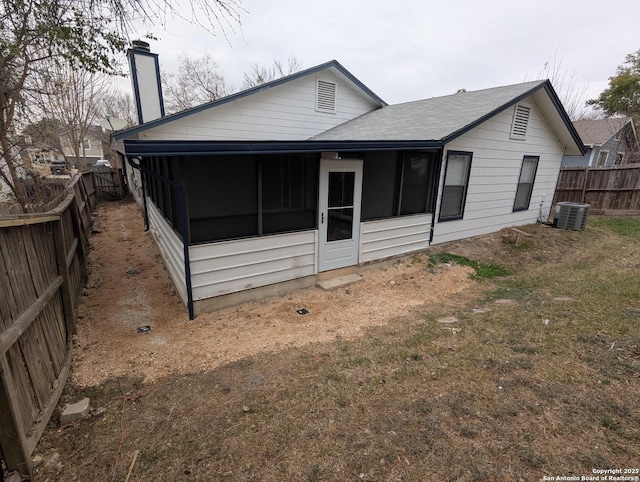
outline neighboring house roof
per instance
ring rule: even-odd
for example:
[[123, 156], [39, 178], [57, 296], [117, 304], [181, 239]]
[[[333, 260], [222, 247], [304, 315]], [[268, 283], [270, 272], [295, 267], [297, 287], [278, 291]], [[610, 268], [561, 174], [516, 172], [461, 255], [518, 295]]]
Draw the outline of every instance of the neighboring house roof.
[[[367, 140], [395, 140], [399, 141], [418, 140], [439, 140], [445, 143], [463, 134], [508, 107], [532, 95], [548, 120], [565, 145], [573, 146], [572, 151], [582, 151], [584, 147], [576, 131], [570, 121], [549, 81], [541, 80], [512, 85], [462, 93], [388, 106], [365, 114], [313, 137], [312, 140], [342, 140], [346, 141]], [[546, 92], [546, 96], [539, 94]]]
[[573, 124], [586, 146], [593, 147], [603, 145], [617, 133], [623, 129], [630, 122], [633, 128], [632, 118], [623, 117], [617, 118], [596, 119], [587, 119], [574, 121]]
[[301, 78], [306, 76], [313, 75], [321, 71], [329, 70], [344, 81], [351, 84], [357, 89], [366, 97], [379, 107], [385, 106], [388, 104], [379, 97], [354, 76], [336, 60], [330, 61], [316, 66], [293, 74], [225, 97], [199, 106], [170, 115], [136, 126], [114, 133], [114, 140], [120, 140], [126, 138], [143, 131], [160, 126], [167, 123], [243, 98], [258, 92], [264, 91]]

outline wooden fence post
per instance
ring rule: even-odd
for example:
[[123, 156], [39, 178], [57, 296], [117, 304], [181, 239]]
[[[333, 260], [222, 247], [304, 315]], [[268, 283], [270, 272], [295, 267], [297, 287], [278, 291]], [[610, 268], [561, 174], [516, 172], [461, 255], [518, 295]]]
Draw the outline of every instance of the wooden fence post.
[[581, 203], [585, 203], [586, 191], [588, 183], [589, 174], [591, 170], [591, 168], [590, 167], [586, 167], [584, 171], [584, 177], [583, 184], [580, 201]]

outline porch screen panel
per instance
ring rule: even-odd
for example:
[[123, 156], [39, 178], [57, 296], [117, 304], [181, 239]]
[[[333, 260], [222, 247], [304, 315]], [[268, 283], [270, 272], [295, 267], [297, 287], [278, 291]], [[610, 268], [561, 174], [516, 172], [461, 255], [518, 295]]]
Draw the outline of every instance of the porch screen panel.
[[427, 212], [431, 212], [431, 189], [432, 183], [430, 182], [435, 171], [435, 156], [432, 154], [406, 154], [403, 161], [402, 180], [402, 194], [400, 204], [400, 215], [407, 215]]
[[399, 153], [395, 152], [379, 152], [367, 153], [365, 157], [363, 176], [362, 213], [361, 220], [366, 221], [401, 216], [432, 212], [433, 193], [436, 182], [438, 151], [410, 152]]
[[317, 215], [318, 160], [316, 155], [309, 156], [266, 156], [260, 159], [260, 166], [262, 189], [262, 218], [263, 234], [286, 232], [315, 228]]
[[397, 192], [398, 188], [397, 176], [398, 178], [397, 152], [393, 151], [391, 152], [378, 152], [366, 153], [364, 162], [363, 173], [363, 187], [362, 196], [361, 219], [365, 221], [388, 218], [393, 216], [397, 209]]
[[257, 170], [254, 156], [235, 156], [233, 157], [200, 157], [187, 159], [187, 179], [191, 234], [191, 242], [203, 242], [244, 237], [258, 234]]

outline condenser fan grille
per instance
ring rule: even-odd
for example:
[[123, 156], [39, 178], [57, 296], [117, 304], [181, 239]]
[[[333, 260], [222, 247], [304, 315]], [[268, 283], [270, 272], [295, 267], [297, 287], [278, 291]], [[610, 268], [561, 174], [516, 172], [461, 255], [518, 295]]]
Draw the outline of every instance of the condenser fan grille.
[[555, 207], [554, 226], [561, 229], [574, 230], [585, 230], [590, 204], [571, 202], [558, 202]]

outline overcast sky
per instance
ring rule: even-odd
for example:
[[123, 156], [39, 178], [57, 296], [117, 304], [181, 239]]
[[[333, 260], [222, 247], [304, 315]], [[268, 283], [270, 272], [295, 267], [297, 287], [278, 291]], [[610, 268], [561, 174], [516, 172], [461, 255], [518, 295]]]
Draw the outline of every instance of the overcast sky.
[[227, 40], [220, 32], [215, 37], [203, 30], [178, 19], [167, 18], [166, 29], [155, 27], [152, 32], [159, 39], [150, 41], [152, 52], [158, 53], [162, 72], [176, 72], [178, 53], [185, 52], [192, 56], [208, 53], [215, 59], [229, 84], [238, 88], [242, 82], [242, 75], [253, 63], [268, 64], [275, 59], [285, 60], [294, 54], [305, 68], [335, 59], [389, 104], [449, 94], [461, 88], [474, 90], [536, 79], [548, 60], [562, 62], [562, 70], [568, 78], [572, 76], [579, 90], [586, 88], [585, 97], [594, 98], [608, 85], [608, 80], [627, 54], [640, 49], [640, 0], [475, 0], [383, 0], [323, 0], [319, 1], [271, 0], [242, 0], [241, 25], [227, 30]]

